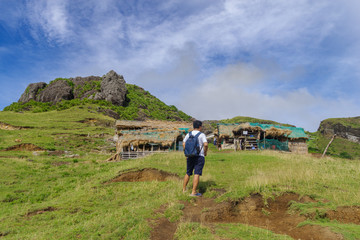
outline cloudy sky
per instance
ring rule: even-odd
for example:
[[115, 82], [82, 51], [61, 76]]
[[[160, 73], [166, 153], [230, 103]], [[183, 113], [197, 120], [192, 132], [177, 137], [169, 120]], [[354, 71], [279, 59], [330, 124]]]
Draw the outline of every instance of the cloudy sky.
[[358, 0], [171, 0], [164, 1], [150, 0], [0, 0], [0, 109], [18, 100], [28, 84], [41, 81], [48, 82], [59, 77], [102, 76], [112, 69], [124, 76], [126, 82], [141, 86], [166, 103], [171, 104], [198, 119], [224, 119], [236, 116], [248, 116], [290, 123], [310, 131], [316, 131], [321, 120], [332, 117], [351, 117], [360, 115], [360, 5]]

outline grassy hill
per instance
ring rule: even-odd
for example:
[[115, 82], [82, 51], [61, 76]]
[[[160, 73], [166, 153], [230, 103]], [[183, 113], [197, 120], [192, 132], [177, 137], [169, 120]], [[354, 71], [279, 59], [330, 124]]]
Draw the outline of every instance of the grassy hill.
[[[358, 187], [360, 180], [360, 162], [328, 157], [323, 159], [308, 156], [267, 151], [255, 152], [219, 152], [211, 145], [199, 187], [204, 196], [196, 199], [182, 193], [182, 179], [185, 169], [185, 159], [181, 152], [154, 155], [146, 158], [116, 162], [105, 162], [115, 148], [109, 138], [114, 134], [113, 119], [96, 111], [98, 105], [87, 104], [60, 111], [50, 111], [37, 113], [27, 112], [21, 113], [5, 111], [0, 112], [0, 122], [7, 126], [0, 130], [0, 150], [22, 143], [31, 143], [46, 150], [38, 152], [20, 150], [0, 151], [0, 239], [167, 239], [155, 235], [163, 233], [176, 239], [289, 239], [309, 239], [315, 235], [324, 239], [333, 239], [337, 236], [343, 239], [358, 239], [360, 232], [358, 217], [360, 198]], [[114, 181], [117, 176], [146, 168], [156, 169], [179, 176], [167, 180], [120, 182]], [[249, 212], [246, 218], [242, 214]]]
[[277, 122], [271, 120], [267, 120], [255, 118], [242, 116], [236, 116], [236, 117], [229, 119], [220, 120], [220, 122], [225, 123], [236, 123], [249, 122], [253, 123], [270, 124], [285, 126], [288, 126], [293, 127], [293, 125], [287, 124], [285, 124]]
[[56, 104], [48, 102], [37, 102], [32, 100], [26, 103], [15, 102], [4, 108], [4, 111], [13, 111], [18, 112], [29, 111], [34, 113], [41, 112], [45, 112], [53, 110], [64, 110], [76, 106], [82, 106], [88, 104], [94, 104], [98, 105], [97, 111], [99, 111], [112, 116], [117, 115], [117, 118], [128, 120], [136, 120], [153, 119], [173, 121], [178, 120], [189, 121], [192, 117], [177, 109], [174, 105], [169, 106], [143, 89], [135, 85], [130, 84], [126, 84], [127, 91], [126, 100], [126, 106], [117, 106], [105, 100], [98, 100], [82, 99], [64, 100]]
[[322, 153], [326, 147], [333, 135], [336, 134], [337, 136], [333, 142], [330, 146], [327, 152], [328, 155], [335, 156], [348, 159], [360, 159], [360, 144], [354, 141], [350, 141], [349, 136], [353, 136], [352, 138], [360, 137], [360, 117], [355, 117], [351, 118], [334, 118], [326, 119], [322, 121], [317, 132], [313, 133], [308, 133], [311, 137], [308, 143], [309, 148], [309, 152], [318, 153]]

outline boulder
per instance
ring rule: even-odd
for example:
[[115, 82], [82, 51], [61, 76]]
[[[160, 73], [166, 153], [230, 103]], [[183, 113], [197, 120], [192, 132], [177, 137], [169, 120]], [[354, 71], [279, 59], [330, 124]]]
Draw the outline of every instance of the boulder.
[[45, 88], [48, 85], [44, 82], [39, 82], [37, 83], [33, 83], [29, 84], [24, 93], [23, 93], [18, 101], [19, 102], [27, 102], [31, 100], [36, 100], [36, 96], [40, 90]]
[[70, 86], [66, 80], [58, 80], [51, 83], [42, 91], [37, 95], [37, 99], [36, 100], [40, 102], [51, 102], [56, 103], [62, 100], [70, 100], [74, 98], [73, 93], [72, 87]]
[[126, 94], [127, 90], [125, 85], [125, 81], [122, 75], [118, 75], [115, 71], [112, 70], [106, 74], [103, 79], [101, 83], [101, 94], [99, 93], [97, 97], [102, 98], [114, 104], [114, 105], [123, 106], [125, 102]]

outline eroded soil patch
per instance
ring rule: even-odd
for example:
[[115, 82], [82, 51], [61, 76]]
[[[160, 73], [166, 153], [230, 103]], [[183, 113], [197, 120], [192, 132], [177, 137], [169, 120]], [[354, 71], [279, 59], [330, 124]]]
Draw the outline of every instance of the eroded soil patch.
[[48, 207], [46, 208], [37, 210], [29, 212], [24, 216], [29, 217], [30, 217], [41, 214], [48, 212], [54, 211], [57, 210], [53, 207]]
[[93, 118], [87, 118], [78, 122], [83, 123], [84, 123], [94, 126], [95, 126], [112, 127], [114, 123], [113, 121], [99, 119]]
[[23, 143], [21, 144], [15, 145], [7, 148], [2, 151], [43, 151], [45, 150], [33, 144], [29, 143]]
[[23, 127], [15, 126], [2, 122], [0, 122], [0, 129], [3, 130], [15, 130], [28, 129], [32, 127]]
[[325, 216], [331, 220], [336, 220], [339, 222], [348, 224], [351, 223], [360, 225], [360, 207], [358, 206], [341, 206], [343, 207], [338, 207], [336, 210], [328, 211]]
[[[149, 239], [156, 240], [162, 240], [166, 239], [169, 240], [173, 239], [173, 237], [176, 231], [177, 227], [177, 223], [175, 222], [171, 222], [165, 217], [161, 217], [161, 218], [149, 220], [151, 228], [152, 227], [153, 227], [153, 231], [151, 233], [151, 238]], [[166, 211], [166, 206], [162, 206], [161, 208], [156, 211], [155, 210], [155, 214], [162, 214]]]
[[[307, 218], [296, 213], [289, 214], [289, 207], [292, 201], [305, 203], [304, 202], [313, 201], [307, 197], [300, 198], [299, 194], [288, 193], [282, 194], [284, 195], [267, 200], [267, 205], [264, 204], [264, 200], [260, 194], [254, 194], [240, 201], [231, 201], [216, 203], [213, 199], [201, 197], [195, 198], [190, 202], [183, 202], [184, 206], [183, 213], [183, 221], [188, 222], [198, 222], [211, 227], [215, 223], [238, 223], [245, 224], [269, 230], [275, 233], [287, 235], [295, 239], [308, 240], [326, 240], [331, 239], [338, 240], [343, 239], [343, 235], [332, 232], [329, 228], [313, 225], [306, 225], [301, 227], [297, 227], [299, 223], [304, 222]], [[163, 226], [167, 223], [164, 219], [159, 219], [158, 225], [154, 228], [153, 232], [167, 229]], [[174, 233], [171, 229], [166, 239], [173, 239]]]
[[115, 182], [136, 182], [155, 181], [162, 181], [175, 180], [179, 180], [179, 179], [178, 175], [160, 170], [152, 168], [147, 168], [139, 170], [124, 173], [113, 179], [108, 182], [108, 183]]

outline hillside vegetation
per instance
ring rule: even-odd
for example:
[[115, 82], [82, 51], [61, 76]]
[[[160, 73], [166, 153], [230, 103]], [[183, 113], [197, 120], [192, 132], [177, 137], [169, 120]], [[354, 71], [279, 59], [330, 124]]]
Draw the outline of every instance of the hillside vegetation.
[[[169, 106], [143, 89], [135, 85], [130, 84], [126, 84], [127, 91], [125, 106], [117, 106], [105, 100], [94, 100], [86, 98], [82, 99], [63, 100], [57, 103], [47, 102], [40, 102], [32, 100], [25, 103], [19, 102], [15, 102], [4, 108], [4, 111], [9, 111], [20, 112], [29, 111], [35, 113], [56, 110], [61, 111], [76, 106], [82, 106], [89, 104], [98, 105], [97, 111], [102, 112], [116, 118], [127, 120], [137, 120], [152, 119], [174, 121], [176, 120], [189, 121], [192, 117], [177, 109], [174, 105]], [[84, 85], [85, 90], [88, 91], [92, 86]], [[93, 86], [95, 89], [98, 86]]]
[[[105, 162], [115, 148], [111, 139], [114, 132], [113, 119], [96, 111], [97, 105], [87, 104], [60, 111], [50, 111], [37, 113], [27, 112], [22, 113], [5, 111], [0, 112], [0, 122], [12, 126], [14, 130], [0, 129], [0, 182], [0, 239], [155, 239], [153, 235], [161, 222], [174, 226], [173, 238], [181, 239], [290, 239], [292, 232], [309, 230], [308, 234], [324, 234], [321, 236], [341, 236], [341, 239], [357, 239], [360, 234], [360, 222], [350, 216], [358, 211], [360, 204], [360, 194], [358, 190], [360, 179], [360, 162], [328, 157], [321, 159], [309, 156], [267, 151], [245, 152], [220, 152], [211, 146], [199, 187], [204, 196], [199, 200], [182, 193], [182, 177], [185, 171], [185, 159], [181, 152], [154, 155], [146, 158], [116, 162]], [[180, 176], [165, 181], [121, 182], [112, 181], [120, 175], [145, 168], [157, 169]], [[260, 196], [264, 199], [256, 204], [262, 204], [255, 213], [268, 222], [268, 227], [262, 227], [254, 222], [249, 225], [243, 223], [240, 218], [234, 218], [237, 213], [234, 207], [243, 202], [242, 209], [255, 210], [252, 204]], [[37, 152], [20, 150], [4, 151], [9, 147], [22, 143], [31, 143], [46, 150]], [[284, 199], [290, 196], [292, 200], [278, 203], [286, 208], [282, 217], [271, 208], [282, 195]], [[293, 225], [289, 231], [280, 230], [294, 219], [301, 219], [301, 223]], [[196, 210], [201, 218], [191, 217], [189, 209]], [[299, 232], [303, 239], [310, 239], [311, 235]], [[221, 214], [231, 210], [229, 219]], [[199, 220], [207, 221], [214, 220], [209, 224], [203, 224]], [[164, 230], [167, 225], [161, 225]], [[206, 202], [212, 203], [205, 206]]]
[[255, 118], [242, 116], [239, 116], [229, 119], [220, 120], [221, 123], [240, 123], [247, 122], [256, 123], [267, 124], [271, 124], [283, 126], [287, 126], [294, 127], [294, 126], [289, 124], [285, 124], [277, 122], [271, 120], [267, 120]]
[[310, 137], [308, 144], [309, 148], [309, 152], [316, 153], [323, 153], [327, 145], [332, 137], [336, 134], [336, 138], [330, 146], [327, 152], [328, 155], [349, 159], [360, 160], [360, 117], [354, 117], [352, 118], [332, 118], [323, 120], [320, 124], [318, 131], [314, 133], [309, 133]]

